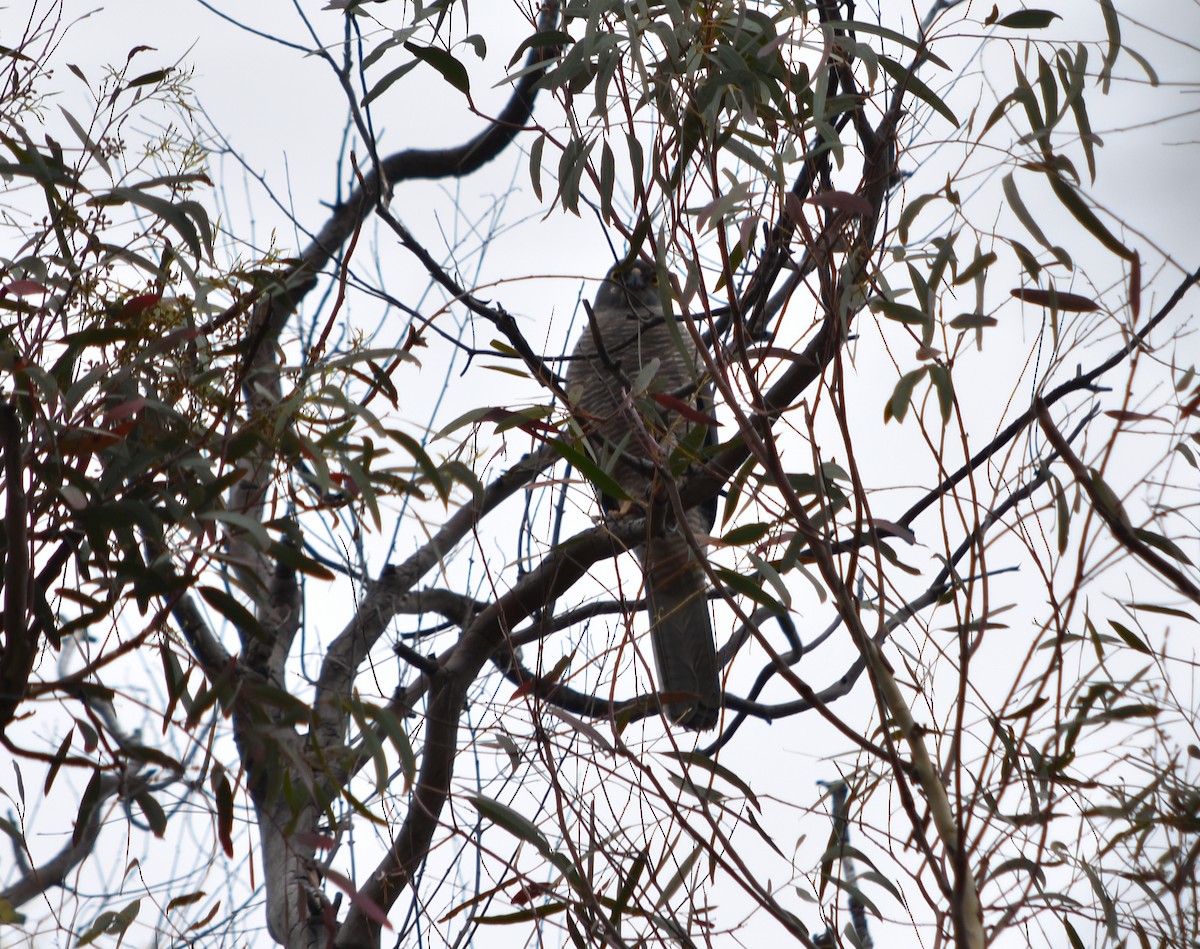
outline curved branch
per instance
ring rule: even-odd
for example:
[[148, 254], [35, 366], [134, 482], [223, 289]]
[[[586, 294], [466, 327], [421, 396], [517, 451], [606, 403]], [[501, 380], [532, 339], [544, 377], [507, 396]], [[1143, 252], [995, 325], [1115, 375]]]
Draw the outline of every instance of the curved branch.
[[86, 817], [81, 813], [81, 824], [77, 826], [70, 842], [66, 844], [58, 854], [36, 869], [31, 869], [13, 884], [0, 892], [0, 905], [6, 904], [16, 908], [54, 887], [62, 885], [68, 875], [91, 854], [102, 827], [101, 817], [104, 803], [118, 792], [123, 780], [115, 775], [105, 775], [99, 778], [97, 796], [86, 808]]
[[[252, 351], [256, 351], [265, 343], [272, 343], [300, 302], [315, 285], [320, 273], [395, 184], [405, 181], [467, 176], [490, 162], [503, 152], [525, 126], [532, 114], [538, 86], [546, 65], [559, 53], [559, 46], [533, 46], [524, 62], [526, 71], [517, 82], [507, 104], [485, 130], [461, 145], [443, 149], [407, 149], [384, 158], [363, 176], [359, 185], [346, 200], [334, 208], [330, 217], [296, 262], [283, 276], [284, 287], [274, 295], [264, 313], [256, 314], [257, 328], [252, 331]], [[538, 18], [538, 31], [549, 31], [558, 20], [559, 0], [549, 0]]]
[[[430, 697], [426, 719], [426, 738], [421, 768], [407, 815], [389, 852], [360, 891], [362, 905], [376, 905], [387, 911], [413, 879], [417, 869], [427, 853], [448, 796], [458, 744], [458, 727], [470, 685], [513, 627], [580, 580], [595, 562], [633, 546], [646, 536], [647, 523], [643, 517], [591, 528], [560, 545], [535, 568], [521, 578], [512, 589], [476, 617], [456, 644], [440, 656], [437, 671], [429, 680]], [[378, 945], [378, 923], [354, 903], [334, 943], [339, 948]]]
[[371, 587], [352, 620], [330, 645], [317, 681], [316, 704], [321, 714], [316, 737], [320, 747], [333, 747], [343, 738], [346, 711], [342, 699], [349, 694], [358, 667], [400, 610], [405, 598], [422, 576], [431, 569], [478, 524], [480, 520], [558, 459], [557, 454], [548, 449], [527, 456], [455, 512], [432, 538], [398, 567], [386, 566], [379, 580]]
[[[1119, 364], [1136, 349], [1142, 346], [1149, 335], [1175, 308], [1193, 286], [1200, 282], [1200, 268], [1185, 276], [1170, 297], [1141, 330], [1130, 336], [1129, 341], [1106, 360], [1091, 370], [1061, 384], [1038, 400], [1047, 406], [1051, 406], [1073, 392], [1091, 388], [1099, 377]], [[910, 508], [896, 523], [908, 528], [915, 518], [1007, 444], [1035, 420], [1037, 413], [1036, 401], [966, 463]]]
[[1115, 497], [1110, 497], [1097, 483], [1097, 479], [1073, 452], [1051, 418], [1047, 405], [1041, 400], [1035, 400], [1034, 408], [1040, 425], [1050, 443], [1068, 466], [1077, 483], [1088, 496], [1093, 508], [1122, 546], [1175, 586], [1178, 591], [1195, 603], [1200, 604], [1200, 587], [1182, 571], [1138, 537], [1127, 515]]

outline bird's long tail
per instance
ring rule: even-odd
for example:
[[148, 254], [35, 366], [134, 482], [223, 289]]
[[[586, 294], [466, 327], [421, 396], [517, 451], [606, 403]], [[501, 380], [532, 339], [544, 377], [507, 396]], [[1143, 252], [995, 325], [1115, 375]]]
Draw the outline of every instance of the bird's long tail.
[[651, 632], [661, 692], [670, 696], [664, 705], [669, 718], [692, 730], [711, 730], [717, 723], [722, 702], [717, 657], [706, 596], [705, 576], [685, 539], [677, 534], [651, 540], [643, 551]]

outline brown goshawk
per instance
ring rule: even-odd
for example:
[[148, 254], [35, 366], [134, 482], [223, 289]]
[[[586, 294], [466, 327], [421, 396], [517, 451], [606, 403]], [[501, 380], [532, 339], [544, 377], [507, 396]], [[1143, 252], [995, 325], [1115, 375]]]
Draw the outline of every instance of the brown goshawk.
[[[671, 454], [683, 440], [693, 451], [712, 436], [711, 427], [671, 409], [671, 399], [636, 398], [628, 390], [629, 382], [654, 372], [647, 391], [675, 396], [710, 417], [712, 388], [701, 384], [705, 372], [687, 327], [671, 325], [664, 318], [654, 266], [637, 260], [615, 266], [597, 292], [591, 325], [584, 329], [568, 369], [567, 384], [575, 415], [601, 459], [610, 459], [619, 447], [623, 455], [608, 469], [629, 498], [648, 509], [648, 523], [666, 524], [635, 551], [643, 567], [654, 655], [668, 718], [693, 730], [714, 728], [721, 708], [721, 686], [706, 594], [706, 576], [697, 554], [669, 512], [670, 501], [658, 482], [659, 472], [671, 470]], [[717, 505], [713, 502], [691, 508], [685, 516], [694, 535], [705, 535], [712, 529]], [[601, 496], [601, 503], [610, 511], [618, 507], [615, 499]], [[667, 505], [667, 511], [654, 511], [657, 505]]]

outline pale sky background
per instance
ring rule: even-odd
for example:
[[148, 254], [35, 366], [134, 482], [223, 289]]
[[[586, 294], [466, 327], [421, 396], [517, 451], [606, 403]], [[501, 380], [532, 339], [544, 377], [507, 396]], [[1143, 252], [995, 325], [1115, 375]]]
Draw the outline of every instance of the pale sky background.
[[[141, 43], [155, 48], [136, 59], [144, 71], [178, 63], [193, 70], [191, 84], [206, 119], [239, 157], [214, 157], [211, 167], [226, 228], [264, 249], [272, 238], [286, 254], [308, 243], [264, 189], [307, 228], [319, 227], [336, 192], [345, 97], [325, 62], [231, 25], [216, 10], [294, 45], [312, 42], [292, 3], [268, 0], [253, 3], [119, 0], [104, 5], [68, 0], [68, 13], [79, 17], [56, 55], [56, 87], [73, 112], [87, 107], [81, 88], [63, 67], [72, 62], [91, 77]], [[1124, 40], [1153, 63], [1163, 84], [1151, 91], [1135, 62], [1125, 55], [1116, 69], [1119, 80], [1107, 99], [1088, 88], [1093, 128], [1103, 138], [1097, 183], [1091, 193], [1136, 231], [1129, 239], [1146, 253], [1146, 239], [1190, 269], [1198, 265], [1194, 226], [1200, 211], [1200, 190], [1195, 184], [1200, 134], [1200, 5], [1185, 0], [1117, 4], [1121, 12], [1172, 26], [1158, 35], [1123, 20]], [[589, 299], [612, 258], [596, 216], [542, 215], [533, 200], [525, 160], [512, 151], [462, 182], [413, 182], [398, 187], [392, 209], [436, 254], [497, 207], [513, 225], [496, 236], [484, 255], [469, 237], [458, 260], [467, 284], [489, 286], [491, 296], [521, 319], [531, 344], [549, 354], [561, 353], [573, 335], [579, 294]], [[806, 718], [774, 725], [749, 723], [720, 759], [763, 794], [770, 828], [796, 827], [792, 838], [775, 841], [800, 869], [813, 865], [829, 826], [803, 813], [817, 798], [814, 781], [836, 777], [836, 766], [821, 759], [846, 745]], [[481, 119], [465, 114], [462, 98], [430, 70], [419, 67], [374, 104], [381, 154], [407, 147], [439, 147], [459, 143], [482, 128]], [[482, 359], [459, 384], [462, 361], [446, 366], [431, 352], [424, 372], [399, 380], [405, 422], [436, 429], [469, 408], [540, 399], [536, 389], [487, 370]], [[485, 4], [472, 4], [472, 31], [486, 34], [490, 50], [482, 64], [463, 46], [455, 51], [470, 69], [477, 107], [495, 113], [507, 98], [506, 88], [492, 88], [527, 29], [508, 4]], [[862, 423], [877, 429], [871, 454], [882, 467], [911, 470], [918, 485], [929, 460], [904, 457], [913, 432], [878, 426], [881, 407], [897, 377], [881, 372], [878, 391], [863, 388]], [[384, 247], [385, 286], [409, 304], [424, 280], [407, 259], [391, 250], [392, 235], [368, 225], [363, 237]], [[1013, 385], [1003, 360], [1028, 352], [1040, 324], [1028, 311], [1022, 327], [993, 342], [978, 367]], [[1104, 27], [1094, 3], [1041, 3], [1063, 14], [1062, 35], [1102, 39]], [[191, 866], [187, 833], [165, 845], [152, 845], [143, 864], [164, 879]], [[1097, 252], [1058, 209], [1039, 204], [1035, 210], [1052, 239], [1059, 230], [1087, 270], [1085, 254]], [[910, 197], [939, 187], [949, 155], [925, 146], [913, 154], [923, 162], [908, 185]], [[1012, 84], [1012, 54], [997, 44], [968, 71], [984, 69], [1001, 92]], [[797, 578], [797, 610], [808, 631], [828, 624], [833, 613]], [[997, 391], [983, 385], [965, 397], [978, 399], [979, 442], [1001, 414]], [[299, 5], [329, 42], [339, 39], [341, 15], [310, 1]], [[332, 619], [309, 621], [330, 636], [353, 601], [344, 586], [327, 597]], [[893, 949], [916, 944], [903, 922], [874, 929], [877, 944]], [[970, 113], [978, 83], [969, 75], [947, 98], [961, 118]], [[862, 686], [857, 696], [834, 711], [866, 728], [872, 714]], [[0, 38], [25, 19], [27, 2], [0, 8]], [[1123, 275], [1113, 262], [1111, 272], [1092, 273], [1102, 291], [1119, 290]], [[1143, 317], [1155, 309], [1157, 288], [1176, 284], [1169, 266], [1143, 302]], [[1200, 345], [1189, 335], [1178, 346], [1179, 363], [1200, 360]], [[119, 879], [133, 854], [116, 846], [107, 859]], [[1002, 171], [979, 180], [982, 202], [998, 192]], [[1090, 365], [1117, 345], [1112, 331], [1105, 342], [1085, 351]], [[997, 593], [1019, 600], [1020, 579], [996, 580]], [[839, 671], [849, 652], [832, 646], [820, 660]], [[494, 459], [493, 472], [512, 462], [527, 446], [515, 437], [507, 458]], [[1159, 277], [1162, 259], [1142, 258], [1146, 283]], [[201, 814], [193, 846], [206, 853], [208, 827]], [[453, 385], [433, 418], [441, 372]], [[865, 338], [856, 356], [865, 366], [878, 356]], [[424, 539], [414, 533], [396, 544], [401, 557]], [[894, 901], [883, 900], [884, 915], [903, 920], [904, 912]], [[512, 556], [503, 538], [490, 542], [493, 557]], [[758, 923], [740, 935], [747, 941], [774, 930]], [[802, 901], [791, 906], [813, 927], [817, 918]], [[238, 924], [261, 926], [262, 909], [252, 909]], [[748, 862], [767, 855], [743, 836]], [[729, 907], [742, 895], [718, 890], [713, 897]], [[223, 913], [247, 895], [231, 886]], [[816, 686], [827, 684], [821, 671], [801, 668]], [[364, 306], [363, 324], [374, 327], [377, 314]], [[135, 120], [129, 139], [152, 131]], [[75, 808], [65, 803], [62, 812], [68, 832]], [[26, 787], [39, 789], [42, 778], [26, 773]], [[546, 181], [557, 160], [547, 149]], [[874, 18], [866, 4], [859, 4], [859, 18]], [[480, 344], [497, 334], [481, 327]], [[0, 788], [9, 779], [0, 757]], [[53, 108], [47, 123], [60, 136]], [[244, 851], [234, 863], [245, 874]], [[360, 857], [359, 874], [374, 861]], [[368, 267], [367, 247], [356, 262]], [[400, 925], [403, 900], [392, 917]], [[132, 944], [149, 945], [144, 932]], [[1049, 945], [1066, 942], [1057, 931]]]

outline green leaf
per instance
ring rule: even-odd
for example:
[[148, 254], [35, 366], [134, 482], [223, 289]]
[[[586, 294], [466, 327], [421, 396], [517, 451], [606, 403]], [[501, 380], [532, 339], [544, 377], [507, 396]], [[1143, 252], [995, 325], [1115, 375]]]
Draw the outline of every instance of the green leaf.
[[603, 142], [601, 158], [600, 191], [601, 203], [601, 214], [605, 221], [613, 221], [614, 215], [612, 201], [615, 179], [615, 160], [614, 155], [607, 141]]
[[60, 110], [74, 133], [79, 138], [85, 149], [107, 174], [112, 175], [111, 169], [101, 149], [91, 139], [84, 128], [66, 108], [60, 105]]
[[1076, 189], [1056, 173], [1049, 173], [1048, 177], [1052, 190], [1072, 215], [1108, 249], [1124, 260], [1131, 261], [1135, 258], [1136, 254], [1114, 236], [1087, 205]]
[[573, 38], [566, 32], [555, 30], [538, 32], [526, 38], [517, 48], [509, 62], [507, 68], [511, 69], [521, 58], [523, 53], [527, 50], [532, 49], [559, 48], [575, 42]]
[[226, 618], [239, 633], [252, 635], [258, 638], [264, 638], [266, 634], [254, 614], [225, 590], [216, 587], [204, 585], [198, 588], [201, 597], [220, 614]]
[[542, 165], [542, 156], [546, 140], [545, 134], [538, 136], [531, 147], [529, 157], [530, 181], [535, 195], [540, 202], [543, 198], [541, 179]]
[[404, 47], [420, 60], [436, 69], [449, 84], [459, 91], [469, 96], [469, 77], [467, 71], [460, 61], [449, 52], [436, 47], [426, 46], [421, 46], [411, 42], [405, 42]]
[[1026, 874], [1034, 881], [1039, 890], [1044, 889], [1046, 881], [1045, 871], [1037, 862], [1026, 857], [1015, 857], [1003, 861], [990, 871], [981, 883], [989, 882], [1006, 873], [1014, 873], [1018, 872]]
[[362, 702], [353, 696], [349, 702], [350, 712], [358, 727], [360, 739], [374, 766], [375, 771], [376, 789], [381, 794], [386, 792], [388, 785], [388, 764], [383, 745], [378, 736], [367, 721]]
[[480, 795], [470, 795], [469, 798], [481, 815], [520, 839], [532, 844], [540, 853], [547, 857], [554, 855], [554, 851], [538, 827], [527, 818], [510, 807], [494, 799]]
[[1071, 515], [1065, 491], [1060, 483], [1055, 478], [1055, 498], [1057, 517], [1057, 531], [1058, 551], [1060, 556], [1065, 553], [1069, 537], [1069, 531]]
[[673, 784], [679, 789], [702, 801], [715, 804], [719, 804], [725, 800], [726, 796], [717, 789], [698, 784], [686, 778], [669, 772], [668, 777]]
[[562, 912], [567, 909], [570, 904], [559, 902], [551, 902], [540, 906], [505, 914], [472, 916], [472, 923], [496, 925], [508, 925], [525, 923], [542, 919]]
[[564, 210], [579, 214], [580, 182], [588, 166], [589, 155], [597, 140], [582, 141], [572, 138], [564, 149], [559, 164], [558, 178], [559, 182], [559, 197]]
[[790, 591], [775, 568], [767, 561], [750, 550], [745, 550], [745, 554], [755, 566], [757, 575], [774, 589], [784, 607], [790, 610], [791, 606], [791, 600]]
[[762, 523], [754, 523], [736, 527], [722, 536], [721, 543], [731, 546], [745, 546], [754, 544], [763, 539], [769, 532], [769, 525]]
[[1140, 65], [1146, 74], [1149, 81], [1152, 87], [1158, 87], [1161, 81], [1157, 73], [1150, 62], [1144, 57], [1131, 47], [1125, 46], [1124, 51]]
[[567, 461], [589, 481], [601, 494], [619, 501], [629, 500], [629, 497], [613, 477], [596, 464], [589, 456], [563, 441], [556, 439], [549, 442], [554, 451]]
[[980, 275], [985, 273], [990, 266], [997, 261], [998, 255], [994, 252], [989, 252], [985, 254], [977, 255], [968, 266], [958, 273], [952, 284], [956, 286], [970, 282]]
[[901, 214], [898, 224], [897, 232], [901, 243], [907, 243], [909, 230], [913, 221], [926, 204], [942, 196], [940, 192], [921, 195], [907, 204]]
[[279, 541], [272, 541], [269, 550], [269, 556], [281, 565], [318, 580], [331, 581], [337, 579], [337, 575], [331, 570], [290, 544]]
[[757, 461], [751, 456], [743, 464], [736, 474], [728, 483], [725, 494], [725, 502], [722, 508], [720, 526], [725, 527], [736, 512], [747, 482], [756, 469]]
[[43, 788], [43, 795], [48, 794], [51, 789], [72, 744], [75, 731], [72, 727], [59, 746], [48, 769]]
[[1114, 620], [1109, 620], [1110, 624], [1124, 642], [1134, 650], [1149, 655], [1153, 655], [1152, 651], [1142, 638], [1130, 629], [1122, 624]]
[[1066, 50], [1062, 50], [1058, 53], [1060, 66], [1064, 66], [1071, 77], [1067, 95], [1067, 102], [1074, 116], [1079, 133], [1080, 144], [1084, 151], [1089, 171], [1090, 180], [1094, 183], [1096, 176], [1095, 148], [1098, 140], [1092, 131], [1083, 92], [1087, 79], [1087, 47], [1080, 43], [1077, 47], [1077, 52], [1073, 61]]
[[910, 305], [903, 304], [881, 297], [875, 297], [868, 302], [872, 311], [881, 312], [888, 318], [907, 325], [925, 326], [929, 321], [928, 314], [921, 309]]
[[476, 55], [481, 60], [485, 60], [487, 53], [487, 46], [485, 37], [479, 34], [472, 34], [465, 37], [462, 42], [471, 46]]
[[1145, 543], [1156, 548], [1184, 564], [1192, 565], [1192, 562], [1179, 546], [1166, 537], [1146, 529], [1134, 528], [1134, 534]]
[[1002, 188], [1008, 205], [1019, 221], [1040, 244], [1047, 249], [1051, 248], [1050, 243], [1022, 200], [1011, 172], [1002, 179]]
[[107, 911], [100, 913], [85, 933], [81, 935], [76, 943], [77, 947], [87, 946], [96, 941], [102, 935], [122, 936], [140, 913], [140, 898], [130, 903], [119, 912]]
[[361, 105], [365, 107], [376, 99], [392, 85], [412, 70], [418, 65], [418, 60], [412, 60], [402, 64], [386, 73], [364, 96], [361, 101]]
[[162, 807], [148, 791], [143, 791], [135, 795], [135, 799], [154, 836], [160, 839], [164, 837], [167, 826], [167, 820], [165, 812]]
[[639, 880], [649, 861], [649, 849], [643, 849], [637, 856], [623, 880], [616, 899], [613, 904], [610, 919], [611, 924], [615, 927], [619, 926], [622, 915], [636, 889]]
[[72, 846], [77, 845], [85, 832], [95, 810], [101, 803], [101, 792], [102, 774], [97, 768], [90, 779], [81, 798], [75, 825], [72, 834], [71, 842]]
[[406, 450], [432, 485], [443, 503], [449, 502], [451, 484], [418, 441], [408, 434], [397, 429], [389, 429], [388, 434]]
[[1104, 94], [1108, 95], [1112, 76], [1112, 69], [1118, 59], [1121, 48], [1121, 37], [1119, 17], [1112, 0], [1099, 0], [1104, 20], [1109, 43], [1099, 77]]
[[953, 318], [948, 325], [952, 328], [958, 330], [978, 330], [998, 325], [998, 319], [979, 313], [963, 313]]
[[386, 54], [411, 38], [417, 32], [419, 27], [413, 23], [407, 27], [395, 31], [385, 40], [378, 43], [363, 59], [360, 68], [365, 71], [369, 69]]
[[178, 232], [197, 260], [212, 258], [213, 236], [206, 209], [199, 202], [187, 200], [174, 203], [161, 197], [147, 193], [138, 187], [119, 187], [98, 194], [88, 201], [88, 205], [99, 206], [119, 205], [127, 202], [140, 206], [168, 224]]
[[843, 29], [851, 32], [877, 35], [918, 52], [925, 59], [944, 69], [949, 70], [949, 65], [930, 51], [925, 42], [872, 22], [854, 20], [850, 21], [830, 20], [825, 25], [833, 30]]
[[1197, 622], [1195, 617], [1183, 610], [1154, 604], [1132, 602], [1125, 604], [1131, 609], [1186, 619], [1192, 622]]
[[1085, 945], [1077, 932], [1067, 917], [1065, 915], [1062, 920], [1063, 926], [1066, 932], [1071, 945], [1072, 949], [1086, 949]]
[[220, 510], [201, 511], [197, 516], [201, 520], [213, 521], [228, 525], [244, 535], [244, 539], [250, 540], [258, 551], [267, 551], [271, 546], [271, 538], [265, 526], [256, 518], [236, 511]]
[[717, 567], [715, 573], [722, 583], [738, 593], [767, 608], [781, 615], [788, 613], [788, 609], [768, 594], [760, 581], [752, 577], [748, 577], [727, 568]]
[[158, 84], [167, 78], [174, 70], [169, 67], [162, 69], [154, 70], [143, 74], [131, 80], [125, 85], [124, 89], [130, 89], [148, 85]]
[[723, 779], [738, 789], [755, 808], [761, 811], [761, 806], [751, 787], [735, 773], [728, 768], [720, 764], [702, 752], [698, 751], [683, 751], [665, 752], [666, 756], [677, 760], [690, 766], [697, 767]]
[[1087, 297], [1077, 294], [1059, 291], [1053, 285], [1047, 290], [1036, 288], [1019, 288], [1009, 291], [1013, 297], [1024, 302], [1047, 307], [1062, 312], [1086, 313], [1101, 310], [1099, 304]]
[[945, 118], [956, 128], [961, 124], [953, 112], [932, 89], [921, 80], [917, 78], [913, 71], [884, 56], [879, 56], [880, 65], [898, 85], [924, 101]]
[[902, 423], [910, 406], [912, 393], [917, 383], [928, 372], [928, 367], [923, 367], [903, 375], [895, 387], [892, 396], [885, 405], [884, 416], [885, 422], [893, 418], [897, 421]]
[[927, 367], [931, 381], [937, 392], [942, 418], [944, 423], [949, 421], [953, 408], [954, 394], [952, 381], [948, 371], [944, 366], [937, 364], [932, 364]]
[[1061, 15], [1045, 10], [1021, 10], [1016, 12], [1006, 15], [999, 20], [996, 25], [1004, 28], [1025, 30], [1032, 29], [1043, 29], [1047, 27], [1056, 19], [1061, 19]]
[[682, 862], [675, 873], [664, 887], [654, 906], [655, 909], [660, 909], [667, 904], [687, 879], [704, 848], [703, 845], [697, 845], [688, 856]]
[[399, 717], [387, 709], [365, 704], [364, 708], [367, 714], [379, 724], [400, 756], [401, 764], [405, 780], [404, 792], [407, 793], [415, 780], [417, 768], [415, 754], [410, 741]]

